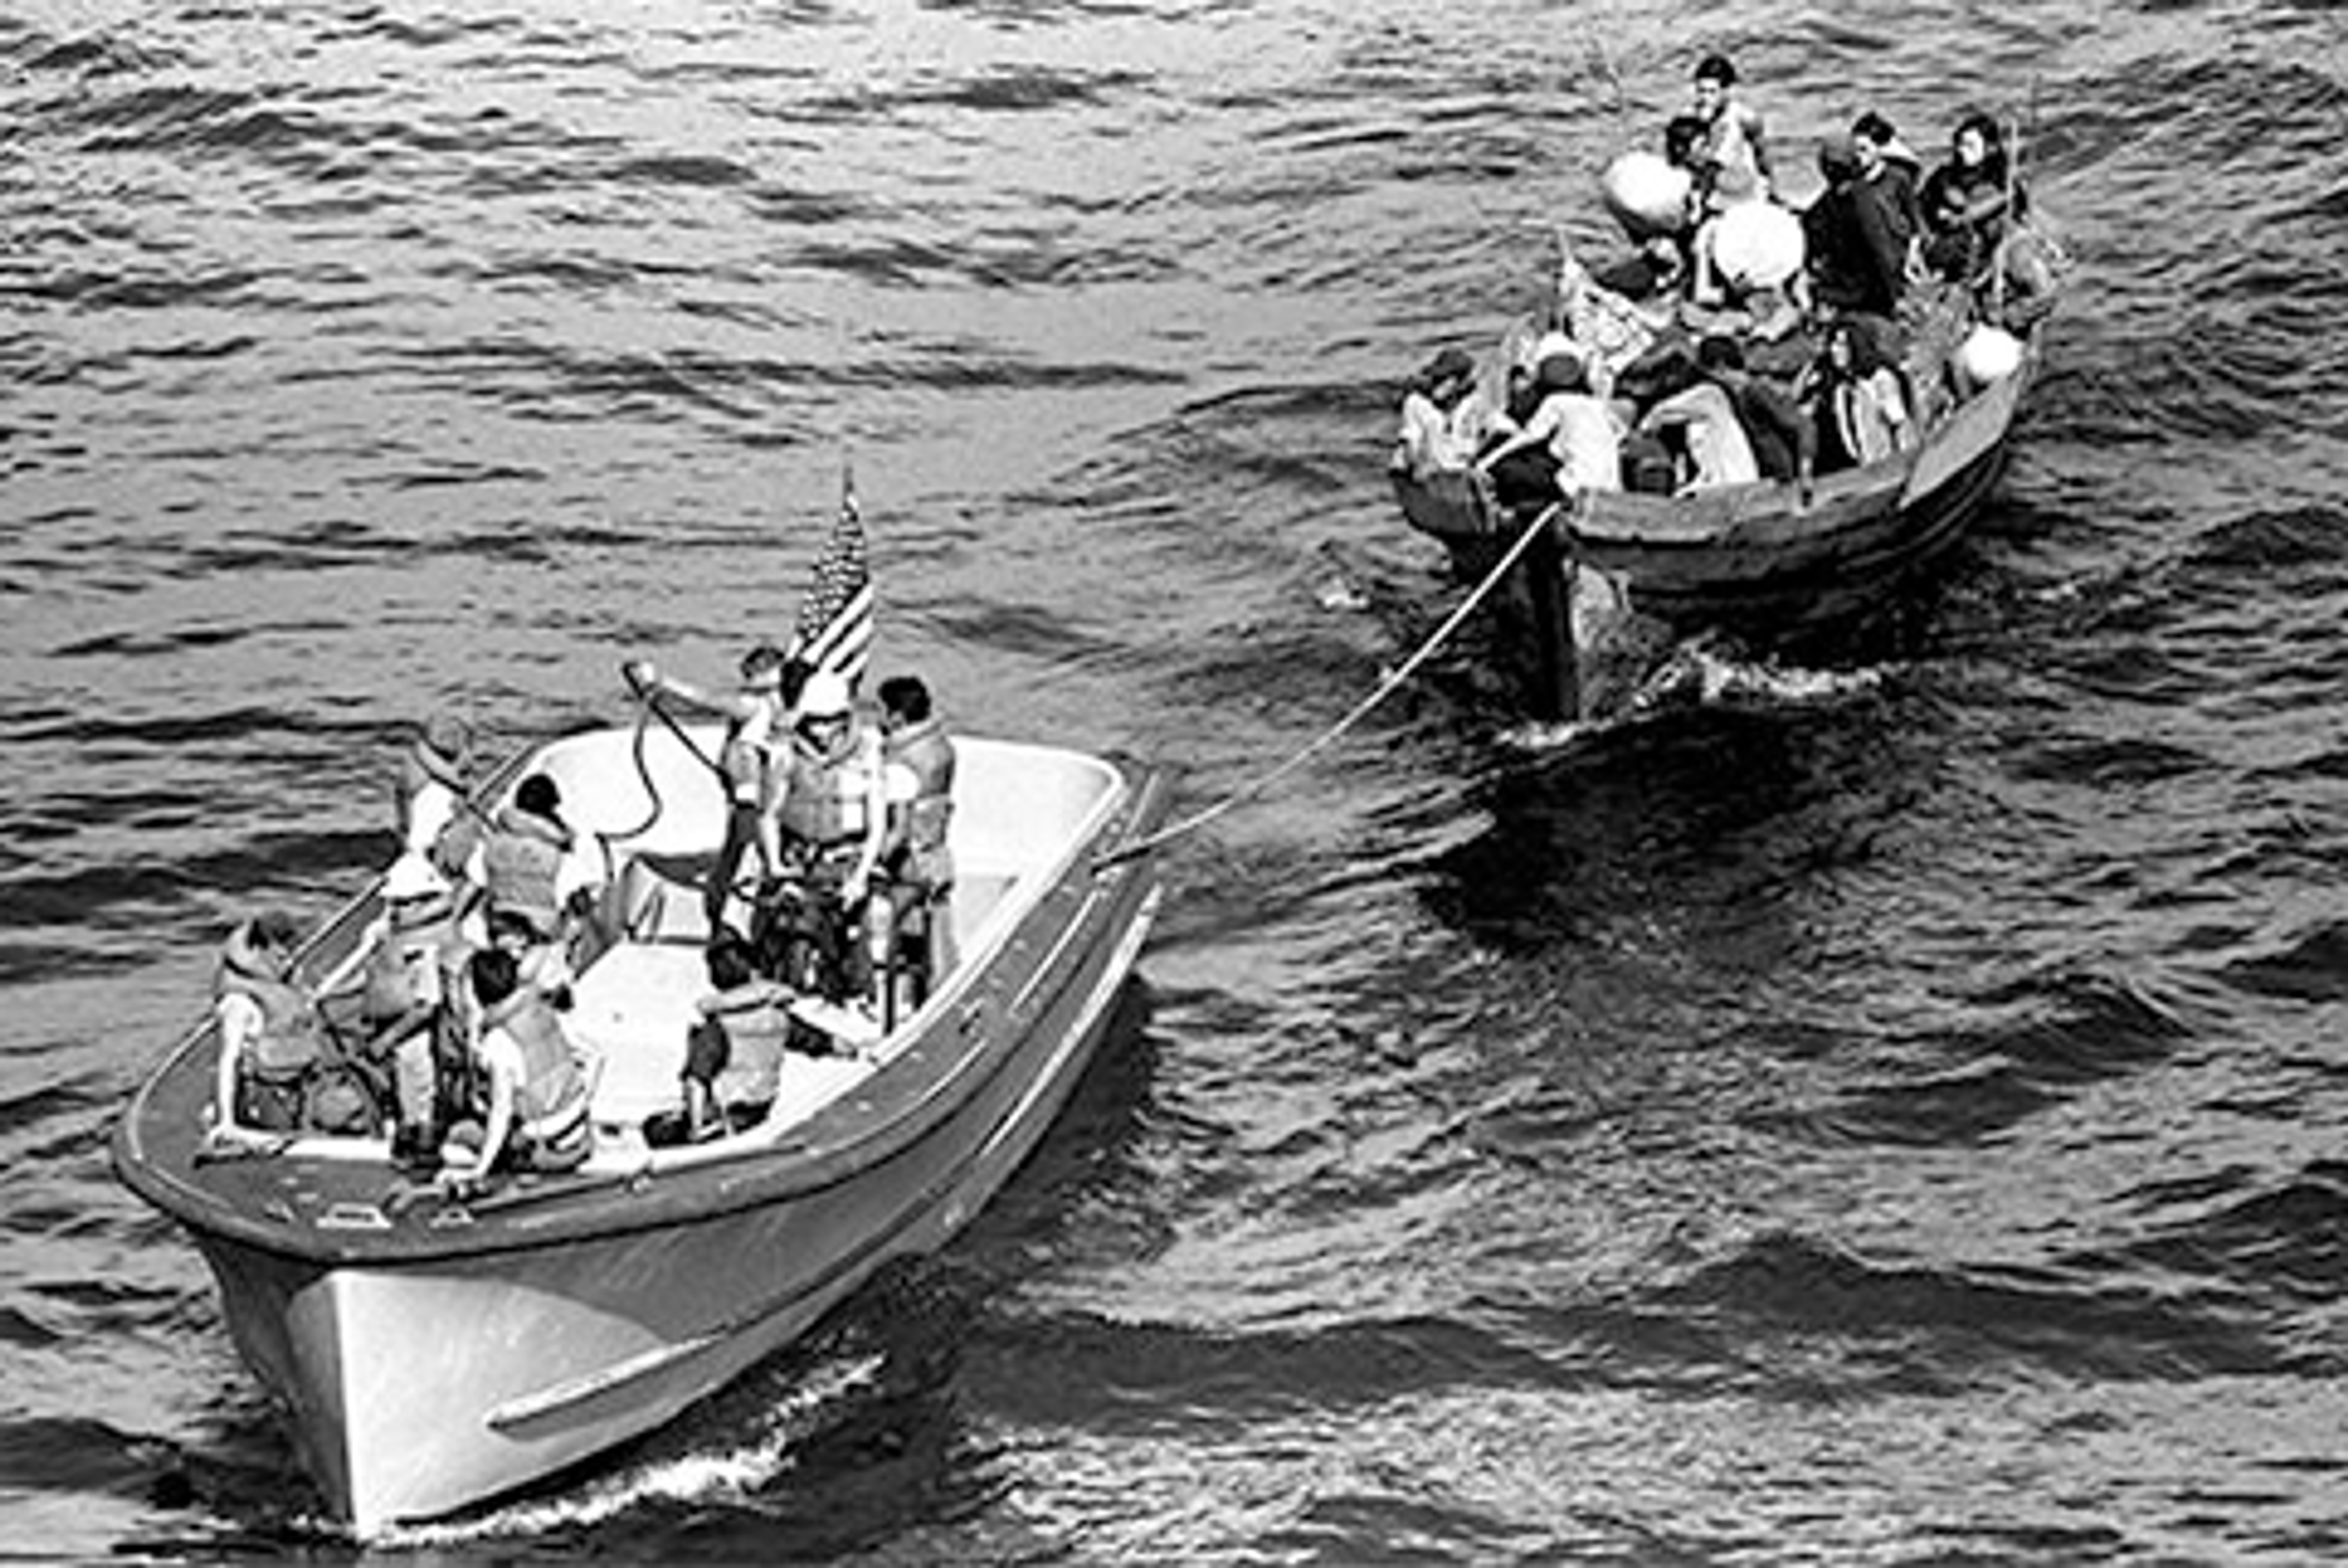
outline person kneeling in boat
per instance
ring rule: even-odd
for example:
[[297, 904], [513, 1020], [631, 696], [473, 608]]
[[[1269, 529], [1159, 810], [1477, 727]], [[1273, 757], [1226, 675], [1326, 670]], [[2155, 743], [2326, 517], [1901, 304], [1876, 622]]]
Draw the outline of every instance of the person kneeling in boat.
[[785, 940], [815, 949], [814, 976], [793, 972], [779, 977], [796, 989], [806, 989], [809, 979], [829, 1001], [870, 1004], [873, 969], [856, 925], [870, 893], [885, 840], [887, 819], [885, 769], [880, 738], [858, 723], [848, 682], [835, 671], [820, 671], [807, 679], [767, 813], [760, 818], [769, 860], [779, 868], [781, 886], [765, 891], [761, 901], [769, 911], [787, 905], [793, 910]]
[[758, 974], [750, 943], [728, 929], [713, 937], [704, 956], [712, 991], [696, 1000], [696, 1019], [687, 1029], [685, 1061], [680, 1075], [684, 1110], [648, 1117], [644, 1126], [645, 1141], [658, 1146], [709, 1141], [761, 1120], [776, 1098], [784, 1052], [798, 1030], [789, 1012], [794, 994], [787, 988]]
[[465, 968], [478, 1012], [469, 1030], [473, 1069], [486, 1089], [479, 1122], [462, 1122], [450, 1132], [438, 1181], [443, 1189], [460, 1195], [478, 1190], [495, 1173], [511, 1171], [556, 1173], [577, 1169], [592, 1151], [589, 1081], [555, 1012], [534, 989], [523, 984], [514, 954], [490, 948], [473, 953]]
[[341, 1065], [323, 1014], [292, 974], [299, 931], [290, 916], [269, 910], [238, 925], [223, 942], [215, 981], [215, 1011], [219, 1045], [213, 1121], [205, 1143], [215, 1153], [261, 1145], [273, 1138], [305, 1131], [359, 1133], [370, 1131], [375, 1109], [358, 1083]]

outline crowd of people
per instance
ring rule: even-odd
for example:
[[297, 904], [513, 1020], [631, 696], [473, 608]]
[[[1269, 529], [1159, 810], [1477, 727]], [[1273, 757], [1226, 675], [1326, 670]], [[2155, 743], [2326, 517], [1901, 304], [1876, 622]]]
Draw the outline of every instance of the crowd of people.
[[1510, 334], [1496, 382], [1459, 348], [1442, 350], [1405, 389], [1394, 466], [1421, 481], [1443, 473], [1479, 473], [1503, 505], [1531, 509], [1594, 490], [1629, 489], [1674, 495], [1768, 479], [1794, 484], [1807, 505], [1818, 477], [1874, 462], [1916, 445], [1937, 415], [1980, 386], [1983, 372], [1960, 347], [1973, 334], [2024, 323], [2053, 291], [2057, 253], [2027, 222], [2028, 200], [1995, 119], [1970, 111], [1955, 125], [1947, 159], [1929, 172], [1882, 113], [1868, 111], [1817, 148], [1821, 190], [1800, 208], [1788, 202], [1761, 113], [1739, 96], [1734, 64], [1715, 54], [1696, 65], [1690, 108], [1666, 124], [1660, 153], [1632, 152], [1610, 166], [1601, 188], [1632, 245], [1625, 258], [1593, 271], [1562, 242], [1553, 303], [1540, 329]]
[[[475, 800], [470, 736], [461, 723], [436, 717], [402, 751], [395, 785], [399, 850], [378, 886], [380, 911], [358, 942], [356, 960], [315, 985], [304, 977], [299, 927], [281, 910], [241, 921], [222, 943], [215, 981], [218, 1063], [208, 1147], [216, 1155], [267, 1152], [303, 1133], [388, 1138], [391, 1159], [410, 1176], [468, 1191], [499, 1172], [575, 1170], [592, 1150], [592, 1064], [563, 1025], [573, 1006], [574, 968], [627, 933], [633, 897], [627, 876], [610, 880], [567, 821], [556, 779], [530, 772], [491, 810]], [[832, 1050], [837, 1036], [802, 1022], [799, 1004], [812, 999], [850, 1015], [858, 1039], [877, 1037], [901, 1004], [916, 1005], [953, 962], [949, 847], [956, 753], [922, 681], [901, 675], [880, 684], [877, 724], [860, 712], [849, 681], [761, 644], [741, 661], [738, 689], [713, 692], [633, 661], [626, 672], [643, 699], [723, 716], [724, 834], [702, 882], [704, 963], [710, 985], [685, 1034], [678, 1110], [646, 1123], [650, 1143], [705, 1141], [761, 1117], [774, 1098], [786, 1050]]]

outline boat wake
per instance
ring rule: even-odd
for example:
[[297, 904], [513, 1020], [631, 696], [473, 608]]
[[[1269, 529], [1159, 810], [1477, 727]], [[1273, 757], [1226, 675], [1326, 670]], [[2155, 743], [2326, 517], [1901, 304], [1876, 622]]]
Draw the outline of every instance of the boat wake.
[[1502, 732], [1501, 743], [1519, 752], [1551, 752], [1570, 748], [1666, 715], [1698, 709], [1770, 711], [1829, 704], [1873, 693], [1882, 686], [1886, 672], [1880, 666], [1837, 671], [1787, 666], [1735, 655], [1711, 638], [1701, 638], [1680, 643], [1617, 711], [1601, 719], [1526, 723]]
[[791, 1465], [796, 1450], [824, 1424], [825, 1414], [842, 1401], [877, 1385], [888, 1356], [878, 1350], [834, 1366], [821, 1368], [796, 1382], [759, 1419], [754, 1434], [727, 1450], [649, 1455], [556, 1495], [523, 1500], [472, 1517], [394, 1527], [370, 1539], [370, 1544], [389, 1548], [445, 1550], [503, 1539], [533, 1539], [605, 1522], [647, 1506], [721, 1502], [755, 1496]]

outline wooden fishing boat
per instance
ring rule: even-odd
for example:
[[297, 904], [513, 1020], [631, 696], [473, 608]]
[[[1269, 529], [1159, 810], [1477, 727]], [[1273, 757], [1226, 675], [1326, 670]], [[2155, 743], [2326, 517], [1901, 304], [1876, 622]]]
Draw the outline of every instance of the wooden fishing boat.
[[[1943, 562], [1992, 496], [2008, 464], [2015, 416], [2042, 364], [2044, 304], [2014, 333], [2012, 369], [1982, 383], [1956, 383], [1934, 401], [1919, 443], [1875, 463], [1820, 477], [1807, 497], [1793, 484], [1764, 481], [1672, 496], [1621, 491], [1592, 492], [1555, 509], [1548, 532], [1523, 552], [1520, 578], [1503, 600], [1510, 651], [1527, 705], [1539, 719], [1604, 718], [1637, 696], [1643, 677], [1672, 647], [1712, 637], [1760, 655], [1807, 651], [1883, 609]], [[1509, 516], [1473, 470], [1417, 477], [1395, 468], [1391, 477], [1406, 522], [1444, 545], [1461, 580], [1480, 580], [1517, 542], [1529, 519]]]
[[[297, 1445], [333, 1512], [361, 1533], [459, 1510], [541, 1480], [661, 1424], [799, 1335], [890, 1258], [940, 1246], [984, 1204], [1044, 1135], [1103, 1035], [1161, 899], [1147, 838], [1163, 815], [1168, 786], [1155, 769], [1042, 746], [962, 738], [951, 843], [959, 870], [950, 908], [960, 958], [919, 1006], [879, 1039], [842, 1038], [840, 1054], [790, 1054], [767, 1119], [713, 1142], [664, 1148], [646, 1140], [646, 1121], [676, 1105], [685, 1032], [706, 981], [698, 896], [675, 877], [715, 850], [723, 804], [702, 763], [716, 731], [611, 729], [555, 740], [500, 776], [543, 771], [559, 784], [567, 819], [608, 856], [624, 915], [583, 950], [567, 1030], [592, 1060], [593, 1153], [575, 1173], [508, 1178], [483, 1194], [458, 1196], [398, 1176], [384, 1138], [305, 1135], [239, 1158], [218, 1158], [203, 1139], [217, 1047], [209, 1024], [182, 1040], [140, 1086], [114, 1135], [113, 1160], [130, 1187], [186, 1227], [214, 1273], [234, 1343], [288, 1412]], [[345, 970], [380, 900], [371, 886], [310, 939], [296, 972], [314, 983]]]

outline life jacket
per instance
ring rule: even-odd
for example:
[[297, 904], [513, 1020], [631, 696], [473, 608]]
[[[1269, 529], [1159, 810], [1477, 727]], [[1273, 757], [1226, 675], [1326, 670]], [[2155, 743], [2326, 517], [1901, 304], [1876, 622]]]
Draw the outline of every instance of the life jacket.
[[523, 1075], [515, 1088], [514, 1114], [518, 1132], [531, 1144], [559, 1148], [572, 1143], [585, 1131], [588, 1111], [587, 1083], [555, 1012], [534, 992], [525, 988], [489, 1009], [482, 1019], [483, 1030], [501, 1030], [519, 1046]]
[[885, 736], [883, 753], [886, 763], [905, 767], [917, 782], [915, 798], [899, 808], [901, 842], [892, 846], [891, 858], [901, 875], [937, 886], [952, 880], [951, 863], [947, 856], [948, 835], [953, 807], [952, 795], [957, 755], [941, 721], [933, 716]]
[[323, 1059], [323, 1026], [315, 1008], [305, 991], [278, 976], [253, 946], [249, 927], [240, 925], [224, 942], [214, 983], [215, 1000], [235, 993], [252, 999], [262, 1012], [262, 1028], [244, 1065], [254, 1076], [280, 1082], [298, 1079]]
[[444, 899], [430, 915], [405, 927], [395, 921], [367, 957], [362, 1013], [374, 1024], [386, 1023], [426, 1003], [437, 1004], [447, 999], [441, 979], [442, 956], [458, 941], [453, 903]]
[[788, 751], [787, 790], [778, 819], [787, 837], [819, 849], [832, 848], [860, 840], [869, 827], [869, 804], [880, 758], [867, 733], [857, 732], [837, 756], [810, 755], [803, 746], [794, 743]]
[[775, 1100], [791, 1023], [788, 1009], [793, 994], [788, 989], [767, 980], [757, 980], [702, 998], [698, 1006], [704, 1020], [723, 1030], [728, 1047], [726, 1064], [712, 1084], [714, 1098], [722, 1105], [763, 1105]]
[[561, 823], [509, 804], [498, 810], [492, 830], [482, 845], [482, 875], [491, 909], [511, 911], [528, 917], [541, 935], [550, 935], [559, 927], [561, 911], [557, 890], [561, 866], [573, 841], [571, 830]]

